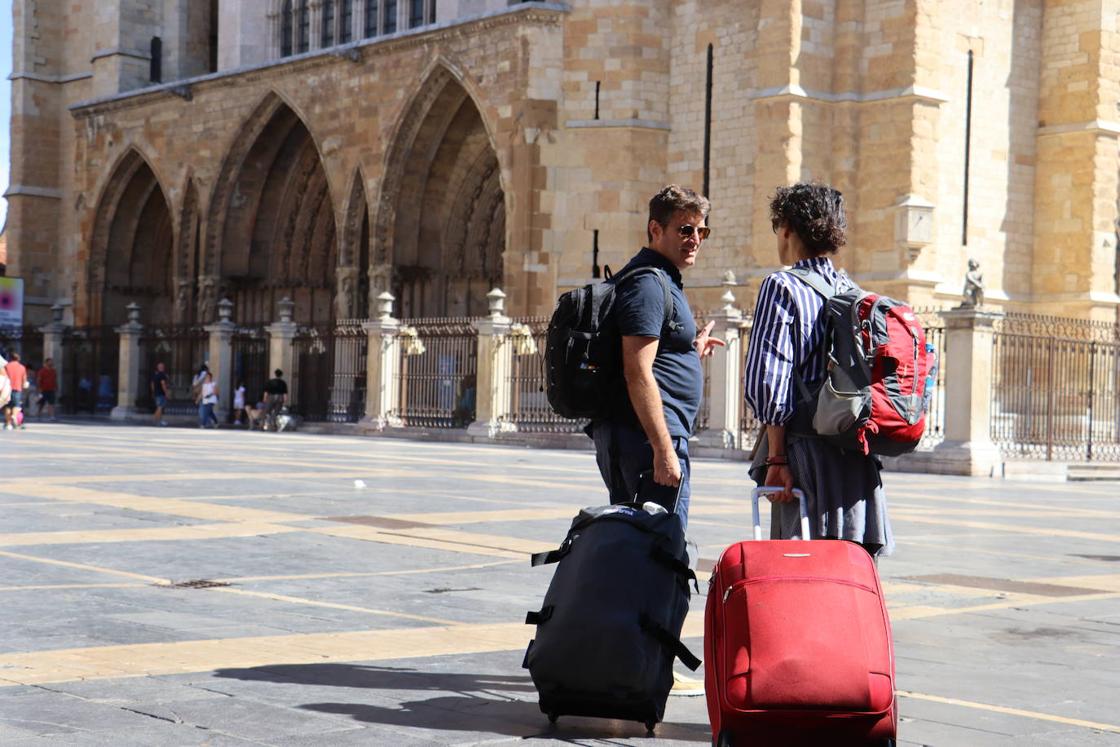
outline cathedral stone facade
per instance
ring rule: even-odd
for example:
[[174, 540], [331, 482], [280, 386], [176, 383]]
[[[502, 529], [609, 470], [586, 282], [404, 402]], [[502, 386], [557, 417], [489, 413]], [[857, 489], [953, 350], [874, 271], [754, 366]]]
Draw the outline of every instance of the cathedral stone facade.
[[269, 323], [282, 297], [294, 300], [296, 320], [309, 325], [370, 316], [382, 291], [396, 295], [397, 317], [482, 315], [490, 288], [503, 288], [511, 315], [547, 314], [557, 294], [623, 264], [644, 239], [647, 199], [670, 180], [704, 190], [712, 200], [712, 235], [685, 281], [697, 308], [718, 307], [728, 270], [735, 274], [739, 303], [748, 307], [759, 280], [777, 264], [766, 204], [776, 186], [799, 180], [829, 181], [846, 195], [851, 233], [838, 261], [863, 285], [926, 306], [956, 304], [969, 257], [980, 261], [989, 306], [1109, 320], [1116, 316], [1120, 0], [572, 0], [563, 3], [488, 0], [14, 0], [15, 29], [8, 274], [25, 278], [29, 322], [46, 322], [51, 304], [64, 304], [74, 325], [121, 324], [129, 303], [139, 303], [146, 324], [193, 324], [213, 321], [220, 298], [231, 299], [240, 324]]

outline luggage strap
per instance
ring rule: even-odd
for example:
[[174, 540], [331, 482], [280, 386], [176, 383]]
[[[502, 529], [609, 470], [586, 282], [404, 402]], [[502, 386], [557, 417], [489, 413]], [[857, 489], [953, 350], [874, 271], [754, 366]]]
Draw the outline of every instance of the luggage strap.
[[571, 542], [570, 538], [566, 538], [559, 547], [555, 550], [531, 554], [531, 565], [532, 567], [559, 562], [564, 557], [571, 551]]
[[661, 645], [675, 656], [680, 659], [682, 663], [692, 671], [696, 671], [700, 666], [702, 662], [685, 646], [681, 640], [651, 618], [646, 613], [642, 613], [639, 622], [641, 629], [655, 638]]
[[552, 617], [554, 610], [553, 605], [548, 605], [537, 611], [531, 611], [526, 614], [525, 624], [532, 625], [539, 625], [546, 622]]
[[656, 544], [651, 549], [651, 555], [654, 560], [667, 566], [687, 582], [690, 580], [698, 595], [699, 593], [698, 582], [695, 572], [684, 562], [670, 552], [662, 544]]

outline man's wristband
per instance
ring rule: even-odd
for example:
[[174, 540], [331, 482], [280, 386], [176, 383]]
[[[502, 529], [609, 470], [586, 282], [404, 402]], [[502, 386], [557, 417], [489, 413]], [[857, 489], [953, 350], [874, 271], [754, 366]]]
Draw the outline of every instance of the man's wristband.
[[771, 456], [766, 458], [765, 463], [768, 466], [788, 466], [789, 462], [785, 455], [779, 456]]

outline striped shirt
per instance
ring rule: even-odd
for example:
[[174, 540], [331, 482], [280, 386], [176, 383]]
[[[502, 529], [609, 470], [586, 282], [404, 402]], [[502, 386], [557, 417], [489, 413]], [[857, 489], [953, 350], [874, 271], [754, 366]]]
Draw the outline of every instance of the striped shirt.
[[[804, 282], [786, 271], [778, 271], [766, 277], [760, 288], [746, 360], [745, 381], [745, 398], [759, 421], [767, 425], [785, 425], [793, 415], [797, 388], [794, 377], [795, 372], [810, 391], [814, 391], [824, 378], [823, 320], [820, 315], [825, 300]], [[816, 257], [798, 261], [793, 267], [812, 269], [834, 286], [841, 277], [828, 257]]]

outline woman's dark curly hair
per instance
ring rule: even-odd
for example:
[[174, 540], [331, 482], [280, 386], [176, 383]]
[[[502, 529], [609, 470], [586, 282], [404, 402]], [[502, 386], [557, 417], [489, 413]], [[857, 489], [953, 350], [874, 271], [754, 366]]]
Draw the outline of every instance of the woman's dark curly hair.
[[828, 186], [819, 184], [799, 183], [792, 186], [778, 188], [770, 203], [772, 229], [776, 232], [783, 224], [795, 231], [808, 251], [817, 256], [835, 252], [846, 243], [845, 232], [847, 228], [842, 193]]

